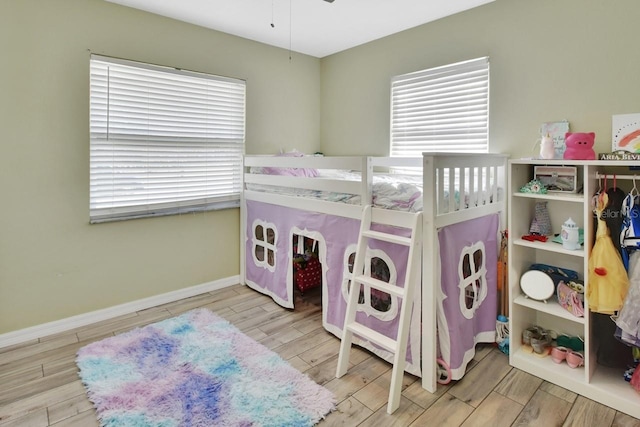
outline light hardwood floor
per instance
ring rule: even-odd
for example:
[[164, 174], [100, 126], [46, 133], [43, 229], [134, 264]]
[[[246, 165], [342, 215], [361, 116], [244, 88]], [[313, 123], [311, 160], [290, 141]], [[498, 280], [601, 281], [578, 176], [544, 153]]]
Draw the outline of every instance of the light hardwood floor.
[[186, 299], [0, 350], [0, 427], [79, 426], [98, 426], [95, 413], [79, 380], [74, 360], [76, 351], [90, 342], [171, 317], [198, 307], [205, 307], [227, 319], [245, 333], [278, 353], [295, 367], [335, 393], [338, 403], [337, 408], [319, 426], [557, 426], [640, 426], [640, 421], [509, 366], [507, 357], [492, 346], [481, 346], [463, 380], [439, 388], [436, 395], [422, 389], [418, 378], [406, 374], [400, 408], [392, 415], [385, 414], [391, 370], [388, 363], [356, 347], [352, 349], [349, 373], [340, 379], [334, 378], [340, 341], [323, 329], [319, 293], [310, 291], [304, 296], [297, 295], [295, 311], [283, 309], [264, 296], [244, 286], [236, 285], [222, 290]]

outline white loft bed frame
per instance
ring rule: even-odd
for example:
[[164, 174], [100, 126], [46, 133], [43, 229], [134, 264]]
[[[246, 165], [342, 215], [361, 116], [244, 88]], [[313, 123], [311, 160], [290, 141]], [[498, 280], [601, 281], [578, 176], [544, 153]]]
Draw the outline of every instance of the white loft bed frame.
[[[436, 320], [437, 298], [436, 288], [432, 283], [439, 283], [440, 263], [437, 238], [439, 228], [496, 213], [500, 213], [500, 222], [504, 225], [506, 179], [507, 155], [495, 154], [424, 153], [423, 158], [405, 158], [362, 156], [346, 157], [320, 157], [316, 156], [288, 157], [257, 155], [248, 155], [244, 157], [243, 177], [244, 181], [241, 202], [241, 283], [245, 284], [246, 253], [245, 249], [246, 229], [246, 201], [251, 200], [298, 209], [357, 219], [361, 218], [363, 206], [372, 202], [372, 182], [376, 169], [393, 167], [414, 167], [422, 169], [423, 183], [423, 252], [421, 289], [422, 327], [422, 387], [434, 394], [437, 387], [437, 325]], [[355, 205], [251, 190], [246, 188], [248, 184], [262, 184], [360, 195], [361, 204]], [[360, 181], [353, 181], [259, 174], [249, 173], [252, 167], [310, 168], [321, 169], [340, 169], [360, 172]], [[469, 204], [456, 205], [454, 197], [445, 197], [445, 193], [452, 194], [457, 190], [468, 195]], [[413, 215], [407, 212], [374, 208], [385, 211], [383, 215]], [[460, 188], [456, 188], [456, 182], [461, 182]], [[468, 180], [468, 188], [464, 188]]]

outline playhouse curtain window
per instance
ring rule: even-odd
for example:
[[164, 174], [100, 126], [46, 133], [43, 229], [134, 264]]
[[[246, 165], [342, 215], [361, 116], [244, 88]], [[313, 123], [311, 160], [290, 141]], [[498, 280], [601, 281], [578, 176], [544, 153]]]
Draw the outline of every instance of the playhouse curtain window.
[[394, 77], [391, 84], [391, 156], [403, 156], [412, 157], [421, 156], [422, 152], [488, 152], [489, 94], [489, 57], [475, 59]]
[[93, 55], [90, 61], [90, 221], [95, 222], [216, 209], [239, 206], [241, 183], [241, 168], [245, 136], [245, 81]]

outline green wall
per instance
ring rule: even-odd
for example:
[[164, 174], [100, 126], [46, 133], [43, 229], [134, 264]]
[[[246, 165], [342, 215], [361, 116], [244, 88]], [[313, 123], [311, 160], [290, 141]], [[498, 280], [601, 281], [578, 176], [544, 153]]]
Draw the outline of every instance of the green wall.
[[98, 0], [0, 0], [0, 166], [0, 192], [3, 201], [0, 216], [0, 334], [239, 274], [239, 209], [176, 216], [89, 225], [89, 52], [245, 79], [247, 83], [247, 153], [274, 152], [281, 148], [314, 151], [319, 150], [320, 94], [320, 59], [295, 54], [290, 62], [288, 51]]
[[491, 3], [333, 55], [322, 60], [322, 149], [334, 155], [364, 153], [387, 155], [389, 151], [390, 79], [396, 75], [483, 56], [490, 56], [490, 151], [507, 153], [517, 157], [531, 156], [541, 122], [569, 119], [572, 131], [595, 131], [597, 152], [611, 151], [611, 115], [640, 112], [640, 57], [638, 53], [640, 2], [636, 0], [618, 0], [610, 2], [597, 0], [497, 0]]

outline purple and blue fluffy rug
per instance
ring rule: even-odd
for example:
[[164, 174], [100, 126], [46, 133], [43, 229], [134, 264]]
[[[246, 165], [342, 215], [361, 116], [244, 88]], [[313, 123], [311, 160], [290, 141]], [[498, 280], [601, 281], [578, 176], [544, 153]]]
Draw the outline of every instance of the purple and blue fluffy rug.
[[335, 399], [332, 393], [292, 367], [278, 355], [245, 335], [225, 320], [204, 309], [197, 309], [176, 317], [87, 345], [77, 352], [77, 362], [81, 378], [94, 405], [101, 425], [111, 427], [244, 426], [313, 426], [335, 407]]

